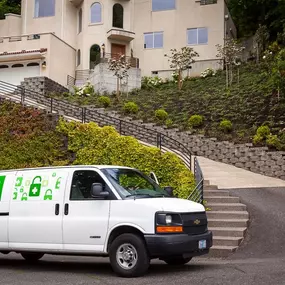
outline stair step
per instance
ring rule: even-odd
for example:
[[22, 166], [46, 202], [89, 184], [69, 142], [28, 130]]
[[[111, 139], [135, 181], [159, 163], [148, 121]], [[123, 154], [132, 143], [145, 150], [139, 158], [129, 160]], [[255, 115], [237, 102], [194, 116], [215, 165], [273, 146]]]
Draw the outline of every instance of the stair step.
[[244, 204], [238, 203], [208, 203], [206, 204], [207, 208], [208, 208], [213, 211], [244, 211], [246, 210], [246, 206]]
[[241, 243], [243, 239], [242, 237], [230, 237], [218, 236], [214, 236], [213, 239], [213, 246], [239, 246]]
[[208, 223], [209, 227], [247, 227], [248, 225], [248, 219], [216, 219], [210, 218], [209, 220], [208, 218]]
[[204, 190], [204, 195], [207, 196], [213, 197], [215, 196], [219, 196], [228, 197], [229, 195], [229, 191], [221, 190]]
[[243, 238], [246, 232], [247, 228], [245, 227], [237, 228], [239, 227], [230, 228], [232, 227], [209, 227], [209, 230], [213, 232], [213, 236], [217, 236], [232, 237], [241, 237]]
[[204, 190], [218, 190], [218, 186], [216, 185], [204, 185]]
[[205, 194], [204, 199], [205, 200], [206, 200], [208, 204], [211, 203], [239, 203], [240, 201], [239, 197], [234, 197], [230, 196], [226, 197], [220, 196], [216, 196], [212, 197], [207, 195], [207, 197]]
[[244, 219], [248, 219], [249, 217], [249, 215], [247, 211], [207, 211], [207, 218], [210, 219]]
[[208, 256], [213, 257], [226, 257], [228, 256], [237, 250], [238, 247], [232, 246], [212, 246], [211, 248]]

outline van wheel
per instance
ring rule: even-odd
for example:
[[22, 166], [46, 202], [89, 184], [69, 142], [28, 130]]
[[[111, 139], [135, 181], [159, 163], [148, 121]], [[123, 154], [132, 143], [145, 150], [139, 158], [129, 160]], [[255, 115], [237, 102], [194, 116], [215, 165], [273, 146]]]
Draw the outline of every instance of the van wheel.
[[173, 266], [177, 265], [177, 266], [186, 264], [191, 261], [192, 258], [191, 257], [189, 258], [183, 258], [182, 256], [180, 257], [175, 257], [169, 258], [162, 260], [165, 262], [169, 265]]
[[21, 253], [22, 257], [26, 260], [30, 262], [34, 262], [37, 261], [43, 257], [45, 255], [42, 253]]
[[147, 271], [149, 267], [150, 263], [150, 259], [146, 247], [145, 242], [138, 236], [134, 234], [122, 234], [115, 239], [112, 243], [110, 247], [109, 253], [111, 265], [115, 273], [122, 277], [136, 277], [144, 275]]

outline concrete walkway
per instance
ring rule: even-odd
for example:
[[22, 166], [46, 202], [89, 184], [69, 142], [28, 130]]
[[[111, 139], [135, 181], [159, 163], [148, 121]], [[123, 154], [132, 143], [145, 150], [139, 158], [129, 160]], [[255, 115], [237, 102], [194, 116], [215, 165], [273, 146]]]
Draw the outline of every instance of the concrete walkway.
[[222, 163], [211, 160], [203, 157], [197, 157], [205, 179], [210, 181], [211, 185], [217, 185], [219, 189], [249, 188], [253, 188], [270, 187], [268, 188], [277, 187], [285, 187], [285, 181], [280, 179], [270, 177], [259, 174], [254, 173], [237, 167]]

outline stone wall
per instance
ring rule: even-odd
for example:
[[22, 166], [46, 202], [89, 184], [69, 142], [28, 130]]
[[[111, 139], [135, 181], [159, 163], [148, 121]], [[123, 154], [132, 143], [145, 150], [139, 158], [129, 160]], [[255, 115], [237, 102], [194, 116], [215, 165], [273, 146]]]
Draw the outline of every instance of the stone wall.
[[69, 90], [63, 86], [58, 83], [47, 77], [31, 77], [29, 78], [25, 78], [23, 82], [21, 82], [21, 87], [22, 87], [26, 90], [30, 90], [39, 93], [43, 95], [47, 95], [52, 92], [58, 93], [62, 93], [70, 91]]
[[[114, 72], [109, 70], [108, 68], [108, 64], [106, 63], [101, 63], [97, 65], [96, 64], [93, 74], [90, 75], [90, 81], [94, 86], [96, 92], [100, 94], [107, 93], [111, 93], [117, 90], [117, 78], [118, 77], [114, 76]], [[137, 68], [130, 68], [128, 71], [129, 76], [127, 80], [123, 80], [121, 88], [122, 93], [123, 92], [128, 92], [136, 88], [141, 88], [141, 70]]]

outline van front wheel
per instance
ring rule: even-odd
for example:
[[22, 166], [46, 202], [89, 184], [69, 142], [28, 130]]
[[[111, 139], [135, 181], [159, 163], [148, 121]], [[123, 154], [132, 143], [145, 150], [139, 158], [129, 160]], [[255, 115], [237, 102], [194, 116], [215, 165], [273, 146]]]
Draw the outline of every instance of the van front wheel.
[[22, 257], [26, 260], [30, 262], [34, 262], [37, 261], [43, 257], [45, 255], [42, 253], [21, 253]]
[[115, 273], [122, 277], [137, 277], [142, 275], [146, 273], [148, 269], [150, 264], [150, 259], [146, 247], [145, 242], [138, 235], [132, 234], [122, 234], [115, 239], [111, 244], [109, 253], [111, 265]]

